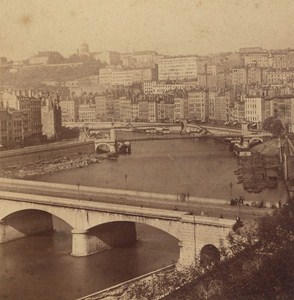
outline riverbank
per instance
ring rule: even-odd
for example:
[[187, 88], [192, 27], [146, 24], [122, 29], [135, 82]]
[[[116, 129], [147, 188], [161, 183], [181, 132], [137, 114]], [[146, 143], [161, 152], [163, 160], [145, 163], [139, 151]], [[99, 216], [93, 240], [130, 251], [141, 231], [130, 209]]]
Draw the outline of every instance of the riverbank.
[[28, 179], [32, 177], [56, 172], [62, 170], [72, 169], [85, 167], [94, 164], [100, 163], [109, 157], [105, 154], [101, 154], [91, 153], [84, 152], [86, 153], [77, 153], [64, 156], [57, 157], [55, 158], [41, 159], [34, 162], [28, 162], [18, 163], [7, 166], [0, 166], [0, 177], [3, 177], [19, 179]]

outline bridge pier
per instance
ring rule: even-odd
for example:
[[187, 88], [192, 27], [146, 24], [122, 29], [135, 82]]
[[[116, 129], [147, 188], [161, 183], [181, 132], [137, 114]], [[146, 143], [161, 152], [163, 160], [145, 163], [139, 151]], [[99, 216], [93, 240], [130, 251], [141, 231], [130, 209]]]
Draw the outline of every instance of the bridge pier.
[[89, 230], [79, 229], [72, 229], [72, 256], [85, 256], [101, 252], [112, 248], [119, 247], [127, 247], [133, 245], [136, 241], [136, 232], [135, 223], [131, 222], [109, 222], [111, 223], [101, 224], [94, 228]]
[[[181, 228], [181, 239], [178, 244], [180, 249], [179, 254], [178, 266], [189, 266], [195, 263], [200, 252], [200, 250], [196, 241], [199, 238], [197, 232], [197, 226], [194, 222], [183, 222]], [[187, 221], [193, 221], [187, 219], [191, 217], [190, 216], [185, 216], [186, 220]]]
[[24, 237], [29, 236], [37, 235], [53, 231], [53, 226], [52, 215], [41, 211], [28, 210], [24, 210], [12, 214], [1, 220], [0, 221], [0, 243], [3, 243], [19, 239]]
[[72, 251], [71, 255], [74, 256], [85, 256], [90, 255], [94, 253], [98, 252], [99, 247], [99, 242], [89, 236], [87, 230], [79, 229], [74, 229], [70, 232], [72, 232]]
[[179, 242], [179, 246], [180, 250], [178, 264], [179, 267], [184, 266], [189, 266], [193, 264], [200, 259], [200, 255], [203, 248], [208, 245], [213, 246], [217, 249], [221, 249], [219, 248], [227, 243], [226, 238], [229, 233], [234, 222], [233, 220], [211, 219], [213, 218], [198, 216], [191, 216], [187, 215], [182, 218], [181, 231], [181, 239]]

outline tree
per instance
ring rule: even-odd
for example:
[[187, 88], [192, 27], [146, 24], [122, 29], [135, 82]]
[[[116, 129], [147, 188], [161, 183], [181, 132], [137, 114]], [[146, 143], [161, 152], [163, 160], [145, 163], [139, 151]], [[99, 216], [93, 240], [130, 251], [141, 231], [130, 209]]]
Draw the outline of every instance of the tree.
[[278, 297], [283, 297], [283, 299], [293, 299], [294, 293], [294, 289], [293, 285], [294, 279], [294, 203], [290, 202], [281, 209], [277, 211], [271, 216], [265, 216], [259, 220], [256, 227], [249, 230], [244, 230], [237, 234], [230, 234], [229, 239], [230, 246], [226, 251], [225, 255], [233, 259], [227, 260], [216, 269], [219, 278], [223, 278], [223, 293], [225, 298], [244, 299], [275, 299]]
[[[246, 226], [239, 228], [237, 232], [231, 232], [228, 238], [229, 247], [222, 247], [221, 255], [223, 259], [220, 263], [215, 264], [202, 275], [179, 290], [166, 299], [235, 299], [254, 299], [258, 300], [263, 299], [294, 299], [294, 293], [294, 203], [290, 202], [280, 209], [275, 211], [273, 215], [263, 217], [256, 222]], [[218, 293], [219, 297], [215, 297]]]
[[263, 123], [263, 129], [270, 132], [275, 136], [279, 136], [284, 130], [284, 128], [282, 124], [281, 120], [274, 117], [269, 117], [265, 119]]

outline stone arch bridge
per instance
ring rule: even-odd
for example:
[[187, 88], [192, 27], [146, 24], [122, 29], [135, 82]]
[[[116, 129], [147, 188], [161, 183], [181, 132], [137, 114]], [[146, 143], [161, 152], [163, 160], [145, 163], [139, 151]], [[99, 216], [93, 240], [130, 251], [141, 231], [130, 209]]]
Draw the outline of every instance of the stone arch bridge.
[[80, 200], [17, 192], [2, 191], [0, 195], [1, 206], [0, 217], [0, 243], [8, 242], [31, 235], [53, 230], [52, 216], [56, 216], [71, 226], [72, 230], [72, 256], [85, 256], [111, 248], [129, 245], [136, 242], [136, 234], [135, 223], [142, 223], [163, 231], [176, 238], [179, 246], [179, 257], [178, 264], [183, 265], [189, 265], [193, 263], [204, 246], [209, 245], [219, 248], [233, 226], [235, 221], [201, 216], [189, 215], [188, 213], [176, 211], [96, 202], [88, 200]]

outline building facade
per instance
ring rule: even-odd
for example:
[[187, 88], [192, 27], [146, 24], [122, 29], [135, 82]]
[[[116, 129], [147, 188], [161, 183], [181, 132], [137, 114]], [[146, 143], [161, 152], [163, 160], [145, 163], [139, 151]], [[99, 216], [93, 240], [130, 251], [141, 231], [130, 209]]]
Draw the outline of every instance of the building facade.
[[164, 81], [171, 80], [178, 81], [191, 80], [197, 78], [197, 56], [185, 56], [183, 57], [177, 57], [163, 58], [158, 61], [158, 81]]
[[207, 90], [200, 89], [202, 90], [197, 90], [188, 92], [188, 116], [190, 120], [206, 121], [208, 119], [209, 115], [209, 95]]
[[265, 101], [263, 97], [251, 97], [247, 96], [246, 98], [245, 96], [245, 120], [249, 122], [257, 123], [261, 123], [264, 121], [265, 117]]

